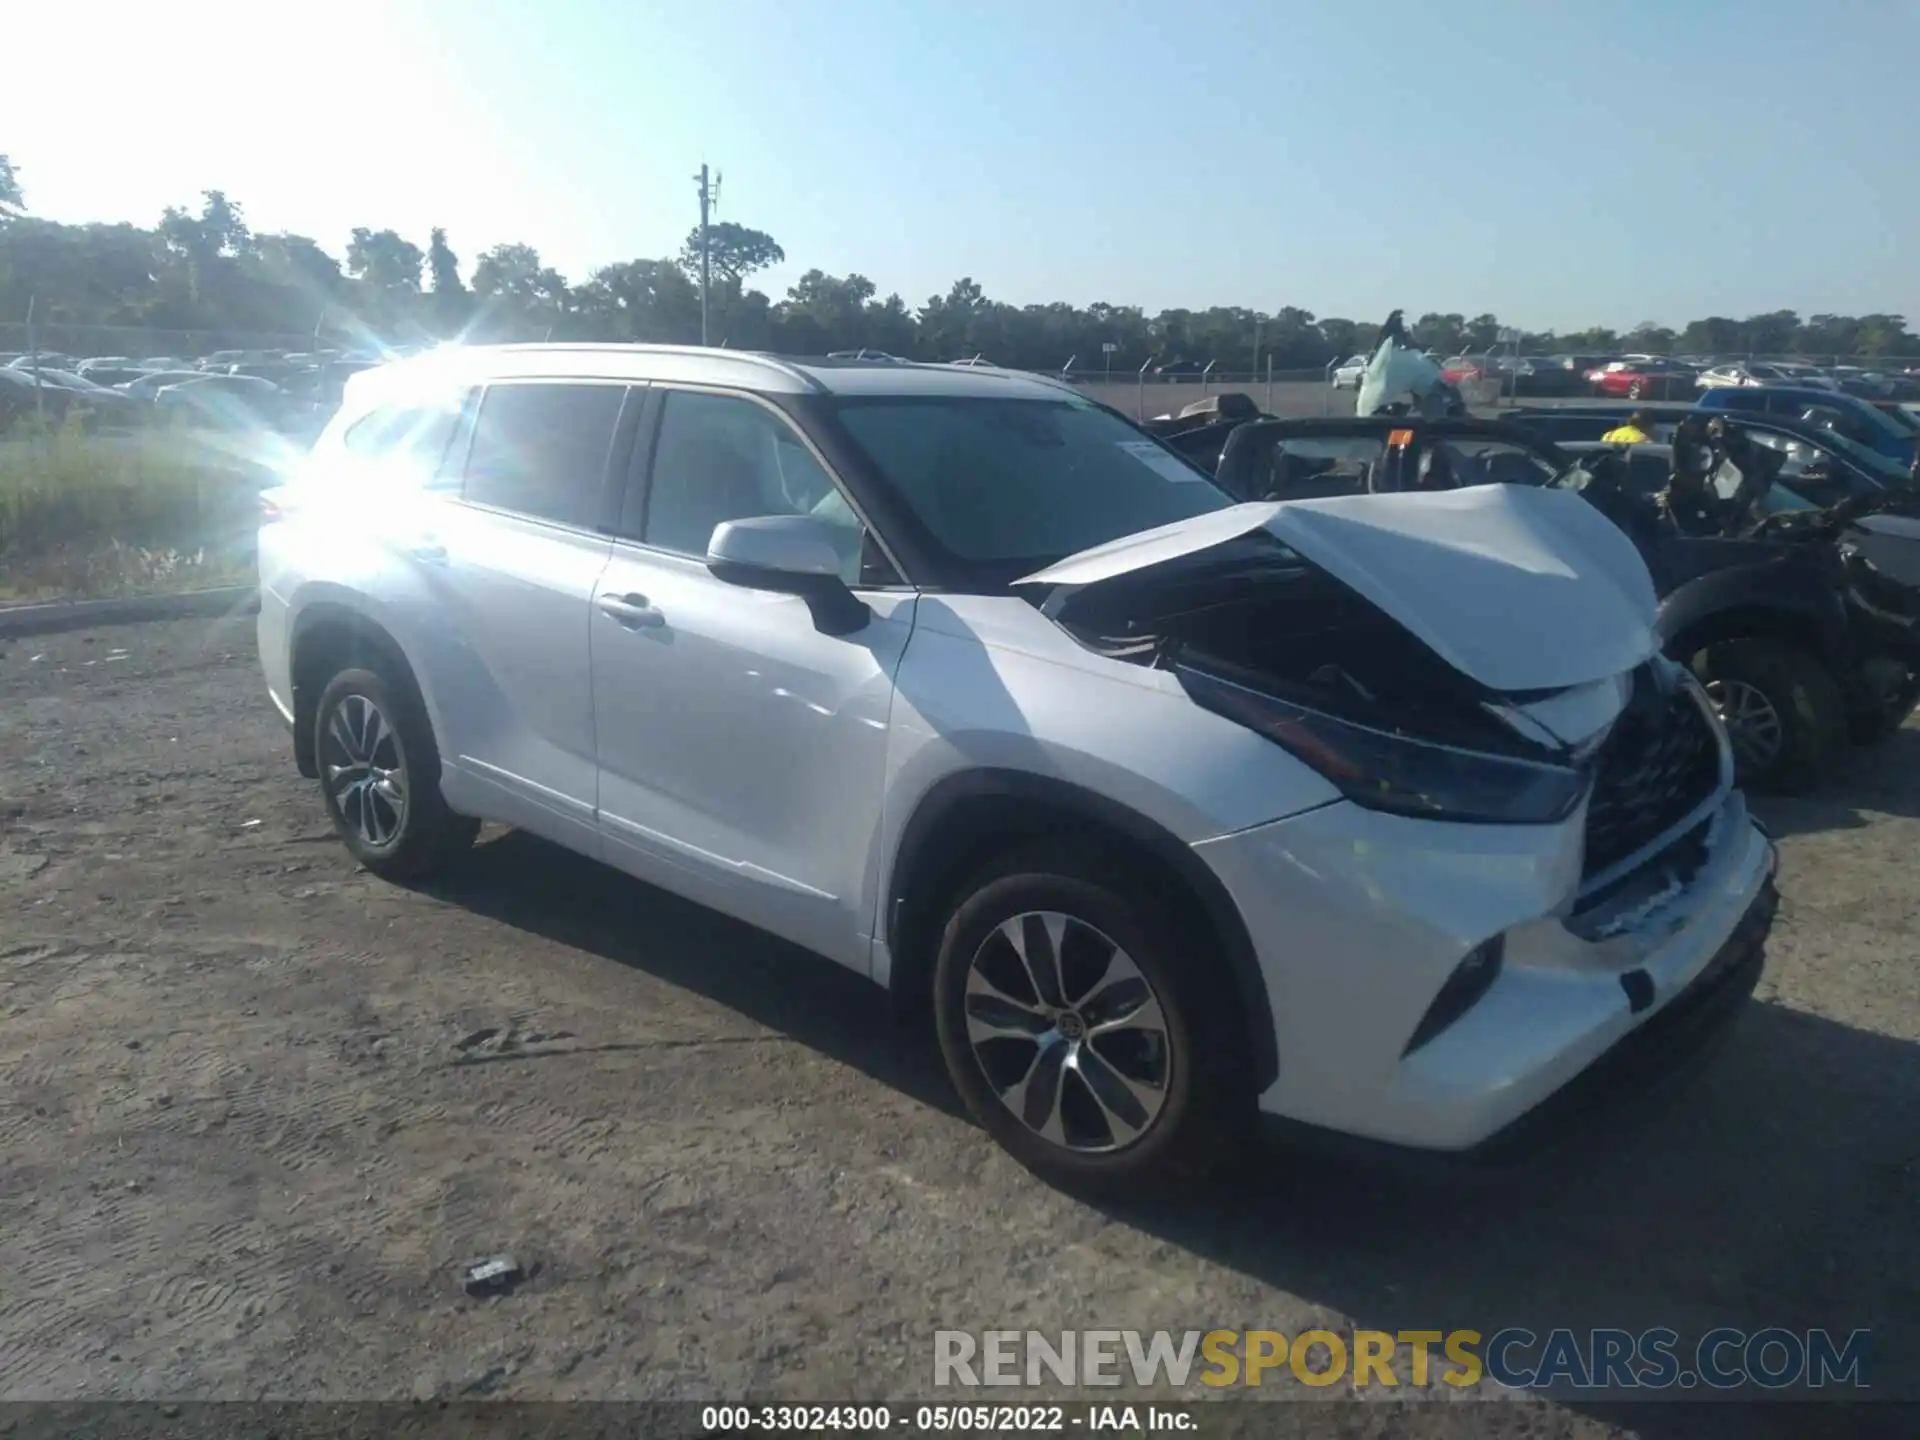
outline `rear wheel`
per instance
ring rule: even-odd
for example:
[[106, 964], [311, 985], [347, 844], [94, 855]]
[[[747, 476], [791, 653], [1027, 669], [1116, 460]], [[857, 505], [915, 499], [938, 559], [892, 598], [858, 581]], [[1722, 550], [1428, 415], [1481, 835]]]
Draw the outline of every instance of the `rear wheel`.
[[1713, 645], [1696, 658], [1695, 668], [1728, 731], [1740, 783], [1755, 789], [1797, 794], [1819, 783], [1841, 754], [1847, 739], [1847, 710], [1839, 684], [1817, 657], [1789, 642], [1750, 638]]
[[1638, 400], [1642, 398], [1645, 392], [1645, 387], [1642, 381], [1636, 380], [1630, 383], [1627, 393], [1629, 399]]
[[449, 811], [439, 791], [440, 760], [424, 707], [409, 679], [358, 667], [337, 673], [323, 691], [315, 712], [315, 747], [324, 807], [342, 841], [361, 865], [386, 879], [405, 880], [423, 876], [473, 844], [480, 822]]
[[1126, 883], [1133, 866], [1096, 846], [1047, 840], [1010, 854], [963, 885], [942, 937], [934, 980], [936, 1025], [947, 1069], [974, 1119], [1020, 1162], [1048, 1179], [1078, 1187], [1135, 1186], [1205, 1168], [1223, 1153], [1222, 1140], [1244, 1116], [1251, 1100], [1237, 1006], [1226, 982], [1194, 947], [1209, 944], [1167, 899], [1153, 876]]

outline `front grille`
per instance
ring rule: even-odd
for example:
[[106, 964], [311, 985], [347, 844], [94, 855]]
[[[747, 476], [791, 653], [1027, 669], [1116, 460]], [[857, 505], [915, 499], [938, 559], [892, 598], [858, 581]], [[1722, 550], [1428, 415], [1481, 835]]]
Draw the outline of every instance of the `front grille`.
[[1588, 809], [1584, 874], [1591, 877], [1622, 861], [1669, 829], [1715, 792], [1720, 780], [1720, 751], [1708, 719], [1687, 689], [1679, 685], [1664, 693], [1651, 667], [1644, 667], [1635, 674], [1635, 694], [1596, 758], [1596, 777]]

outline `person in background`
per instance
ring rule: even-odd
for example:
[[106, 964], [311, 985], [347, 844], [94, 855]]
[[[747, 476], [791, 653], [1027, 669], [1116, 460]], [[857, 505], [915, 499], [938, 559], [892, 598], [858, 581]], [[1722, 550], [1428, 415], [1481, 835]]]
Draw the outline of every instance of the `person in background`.
[[1602, 443], [1613, 445], [1652, 444], [1653, 419], [1645, 410], [1639, 410], [1632, 413], [1624, 423], [1603, 435]]

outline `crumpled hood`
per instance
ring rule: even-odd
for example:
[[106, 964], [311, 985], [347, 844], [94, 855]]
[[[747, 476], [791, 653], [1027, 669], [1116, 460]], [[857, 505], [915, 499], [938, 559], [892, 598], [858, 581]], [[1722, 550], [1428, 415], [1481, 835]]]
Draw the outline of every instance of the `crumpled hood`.
[[1082, 587], [1143, 575], [1157, 565], [1203, 551], [1262, 529], [1389, 615], [1448, 664], [1490, 689], [1508, 693], [1575, 686], [1631, 670], [1657, 653], [1655, 592], [1645, 564], [1627, 536], [1578, 495], [1556, 491], [1497, 484], [1436, 493], [1405, 493], [1242, 504], [1136, 534], [1081, 552], [1015, 583], [1022, 586]]

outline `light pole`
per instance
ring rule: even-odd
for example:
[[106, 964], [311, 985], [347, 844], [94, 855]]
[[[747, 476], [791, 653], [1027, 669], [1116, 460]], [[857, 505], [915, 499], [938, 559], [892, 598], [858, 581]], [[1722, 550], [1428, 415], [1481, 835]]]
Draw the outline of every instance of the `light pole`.
[[709, 168], [704, 162], [696, 179], [699, 189], [700, 215], [699, 238], [700, 259], [701, 345], [709, 344], [710, 242], [710, 216], [712, 208], [717, 204], [720, 176], [716, 174], [709, 178]]

